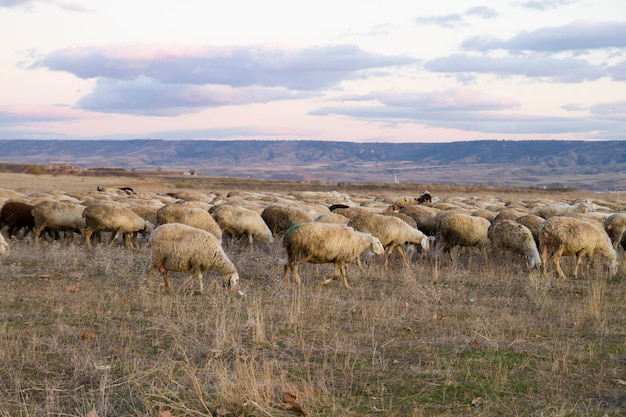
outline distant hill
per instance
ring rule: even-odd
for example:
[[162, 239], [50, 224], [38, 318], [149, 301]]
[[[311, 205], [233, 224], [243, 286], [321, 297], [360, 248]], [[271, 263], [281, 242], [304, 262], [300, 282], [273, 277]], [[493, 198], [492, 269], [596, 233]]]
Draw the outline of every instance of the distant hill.
[[443, 143], [363, 143], [316, 141], [199, 141], [185, 140], [173, 141], [141, 139], [137, 140], [0, 140], [0, 163], [39, 164], [67, 164], [88, 169], [99, 168], [120, 168], [133, 171], [182, 171], [204, 175], [333, 182], [358, 182], [442, 184], [468, 184], [549, 187], [572, 187], [599, 190], [626, 190], [626, 141], [508, 141], [498, 140]]

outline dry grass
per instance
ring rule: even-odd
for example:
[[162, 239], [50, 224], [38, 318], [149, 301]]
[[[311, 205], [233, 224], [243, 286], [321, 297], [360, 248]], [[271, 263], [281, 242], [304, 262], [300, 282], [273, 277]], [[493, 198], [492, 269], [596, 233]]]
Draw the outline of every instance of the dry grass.
[[526, 273], [523, 260], [510, 256], [495, 258], [457, 256], [456, 262], [442, 261], [436, 251], [422, 259], [417, 254], [409, 268], [403, 269], [397, 259], [386, 272], [381, 265], [371, 265], [365, 272], [350, 266], [351, 292], [337, 282], [321, 288], [322, 275], [331, 273], [331, 266], [303, 265], [303, 291], [281, 283], [285, 254], [279, 243], [250, 250], [224, 246], [240, 272], [243, 296], [226, 293], [211, 273], [205, 274], [205, 294], [182, 291], [188, 274], [171, 274], [175, 294], [163, 294], [161, 281], [148, 286], [149, 252], [97, 246], [90, 253], [79, 240], [77, 245], [42, 244], [38, 249], [26, 241], [14, 242], [9, 257], [0, 263], [0, 407], [0, 416], [86, 416], [92, 410], [99, 416], [252, 416], [291, 416], [302, 414], [283, 400], [285, 391], [294, 394], [302, 410], [312, 416], [451, 416], [455, 415], [558, 416], [622, 416], [626, 405], [626, 388], [620, 381], [626, 380], [626, 281], [623, 275], [609, 281], [596, 270], [583, 268], [577, 280], [545, 282], [539, 273]]

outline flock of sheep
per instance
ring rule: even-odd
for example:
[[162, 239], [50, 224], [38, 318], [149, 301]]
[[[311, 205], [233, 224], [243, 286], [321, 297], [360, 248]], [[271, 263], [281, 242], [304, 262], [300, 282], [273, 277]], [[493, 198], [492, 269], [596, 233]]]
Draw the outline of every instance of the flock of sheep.
[[222, 247], [223, 237], [241, 238], [243, 245], [252, 247], [256, 241], [268, 245], [280, 241], [287, 255], [283, 279], [288, 283], [291, 276], [300, 285], [298, 266], [304, 263], [333, 264], [333, 275], [322, 284], [341, 278], [346, 288], [350, 288], [347, 279], [347, 266], [354, 261], [362, 268], [361, 258], [370, 260], [374, 254], [384, 256], [383, 265], [386, 269], [395, 250], [404, 266], [410, 264], [414, 250], [424, 253], [439, 247], [444, 258], [452, 260], [458, 251], [479, 248], [485, 256], [500, 250], [515, 252], [525, 258], [529, 269], [542, 268], [543, 276], [548, 276], [547, 263], [552, 262], [560, 278], [566, 278], [560, 263], [562, 256], [576, 256], [575, 277], [585, 257], [602, 259], [612, 276], [618, 270], [618, 246], [626, 247], [626, 204], [597, 200], [562, 202], [545, 199], [514, 200], [506, 202], [496, 198], [474, 197], [436, 198], [425, 192], [418, 197], [404, 196], [393, 198], [359, 197], [337, 192], [293, 192], [286, 195], [249, 192], [234, 192], [224, 195], [188, 190], [169, 193], [135, 192], [129, 188], [99, 188], [96, 192], [80, 193], [53, 192], [27, 195], [10, 190], [0, 190], [0, 257], [9, 253], [11, 239], [32, 239], [33, 244], [61, 239], [69, 243], [81, 234], [88, 249], [107, 238], [109, 247], [122, 239], [126, 249], [137, 250], [143, 244], [149, 246], [152, 260], [149, 276], [151, 281], [157, 272], [161, 272], [166, 289], [170, 289], [168, 272], [192, 272], [202, 291], [202, 271], [212, 271], [221, 276], [224, 286], [234, 290], [239, 285], [239, 273]]

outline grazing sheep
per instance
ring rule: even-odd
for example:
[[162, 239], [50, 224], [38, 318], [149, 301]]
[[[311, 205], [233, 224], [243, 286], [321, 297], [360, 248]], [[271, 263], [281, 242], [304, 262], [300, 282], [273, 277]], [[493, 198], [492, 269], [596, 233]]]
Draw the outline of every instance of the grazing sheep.
[[368, 209], [364, 207], [347, 207], [345, 208], [336, 208], [332, 210], [332, 214], [333, 213], [339, 214], [345, 217], [350, 218], [354, 217], [357, 215], [365, 213], [371, 213], [371, 210]]
[[515, 219], [516, 222], [521, 224], [527, 227], [531, 232], [536, 243], [537, 247], [539, 247], [539, 232], [542, 225], [545, 220], [544, 218], [536, 215], [531, 214], [527, 214], [519, 217]]
[[400, 255], [405, 266], [409, 265], [402, 247], [406, 244], [411, 243], [419, 244], [426, 253], [430, 247], [430, 238], [417, 229], [412, 227], [401, 219], [396, 217], [382, 214], [362, 214], [351, 218], [347, 225], [358, 231], [369, 233], [378, 238], [387, 252], [385, 257], [384, 266], [387, 269], [390, 256], [395, 249]]
[[605, 230], [610, 238], [612, 242], [613, 246], [616, 250], [621, 242], [623, 242], [624, 233], [626, 230], [626, 212], [619, 212], [610, 215], [605, 221], [604, 226]]
[[0, 211], [0, 230], [6, 228], [8, 237], [16, 236], [19, 231], [23, 230], [25, 235], [34, 228], [35, 225], [33, 216], [31, 212], [33, 205], [18, 201], [7, 201], [2, 207]]
[[100, 204], [90, 206], [84, 209], [83, 216], [85, 224], [84, 236], [88, 250], [92, 250], [91, 237], [94, 232], [114, 232], [109, 244], [110, 248], [115, 242], [120, 235], [124, 234], [124, 244], [126, 248], [134, 247], [139, 250], [139, 244], [137, 238], [137, 233], [140, 232], [148, 233], [151, 229], [150, 223], [130, 209], [124, 207], [107, 204]]
[[514, 252], [527, 257], [527, 265], [529, 269], [538, 268], [541, 266], [541, 258], [535, 241], [531, 231], [525, 226], [514, 221], [505, 219], [497, 222], [492, 223], [488, 229], [488, 236], [493, 250], [502, 250]]
[[261, 216], [274, 236], [281, 234], [294, 225], [307, 222], [311, 222], [313, 219], [306, 210], [295, 207], [291, 207], [283, 205], [278, 205], [274, 204], [267, 207], [262, 211]]
[[415, 205], [419, 204], [418, 198], [410, 196], [403, 196], [397, 198], [393, 201], [393, 205], [401, 209], [406, 207]]
[[171, 290], [168, 278], [168, 271], [175, 272], [185, 272], [193, 270], [192, 281], [195, 277], [199, 283], [199, 290], [203, 291], [202, 271], [210, 270], [220, 275], [224, 286], [233, 290], [237, 288], [239, 281], [239, 275], [235, 267], [225, 253], [220, 242], [212, 233], [190, 226], [178, 223], [168, 223], [156, 227], [150, 236], [149, 243], [152, 259], [152, 264], [149, 275], [149, 282], [151, 282], [154, 275], [157, 271], [161, 271], [166, 290]]
[[308, 262], [316, 264], [333, 263], [333, 278], [325, 279], [321, 284], [326, 285], [341, 275], [345, 289], [350, 289], [347, 279], [347, 267], [350, 262], [364, 252], [371, 251], [378, 255], [384, 254], [384, 249], [379, 239], [368, 233], [359, 232], [350, 227], [340, 224], [309, 222], [296, 225], [287, 230], [284, 237], [283, 244], [287, 252], [288, 260], [284, 270], [284, 279], [286, 283], [290, 283], [290, 273], [293, 273], [294, 280], [300, 287], [301, 283], [298, 271], [298, 265]]
[[314, 219], [314, 221], [322, 223], [327, 223], [346, 224], [350, 219], [347, 217], [337, 213], [332, 212], [328, 213], [321, 214]]
[[0, 259], [8, 254], [10, 248], [3, 235], [1, 233], [0, 235]]
[[34, 218], [35, 225], [33, 229], [34, 233], [34, 244], [38, 246], [40, 236], [44, 229], [48, 228], [54, 233], [62, 231], [68, 233], [67, 238], [72, 240], [74, 232], [83, 233], [85, 225], [85, 221], [82, 214], [86, 207], [75, 203], [51, 201], [43, 201], [34, 205], [31, 211]]
[[561, 216], [547, 218], [540, 230], [540, 246], [543, 268], [543, 275], [547, 277], [547, 267], [548, 255], [553, 262], [560, 278], [565, 279], [565, 275], [560, 265], [561, 256], [577, 256], [573, 277], [577, 277], [579, 267], [582, 262], [583, 257], [592, 257], [597, 255], [607, 259], [609, 263], [609, 275], [614, 275], [617, 270], [617, 261], [616, 252], [609, 237], [602, 228], [593, 222], [576, 218]]
[[448, 211], [439, 216], [438, 229], [443, 245], [443, 253], [453, 259], [452, 253], [452, 249], [457, 246], [466, 247], [482, 247], [489, 242], [488, 233], [488, 229], [491, 224], [487, 219], [480, 217], [476, 217], [460, 212]]
[[436, 216], [440, 211], [434, 208], [420, 205], [416, 205], [410, 206], [404, 208], [399, 211], [400, 214], [404, 214], [414, 219], [416, 223], [416, 228], [417, 228], [429, 236], [434, 236], [437, 231], [437, 227]]
[[158, 209], [156, 215], [158, 225], [161, 225], [169, 223], [180, 223], [185, 224], [207, 231], [217, 237], [221, 242], [222, 238], [222, 230], [207, 210], [198, 208], [188, 207], [178, 204], [166, 204]]
[[530, 214], [535, 214], [546, 219], [556, 216], [567, 216], [576, 213], [588, 213], [595, 210], [595, 204], [588, 202], [581, 202], [572, 205], [564, 203], [554, 203], [546, 205], [542, 207], [538, 207], [532, 210]]
[[239, 206], [231, 205], [221, 205], [213, 211], [212, 216], [221, 229], [223, 234], [228, 234], [234, 237], [245, 236], [247, 241], [251, 249], [253, 246], [253, 239], [257, 239], [265, 243], [272, 243], [274, 239], [271, 231], [259, 213], [255, 211]]

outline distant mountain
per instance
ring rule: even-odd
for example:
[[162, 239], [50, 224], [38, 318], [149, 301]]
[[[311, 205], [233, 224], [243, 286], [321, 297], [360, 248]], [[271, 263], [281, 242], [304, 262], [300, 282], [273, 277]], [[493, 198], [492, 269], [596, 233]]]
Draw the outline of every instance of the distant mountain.
[[200, 141], [184, 140], [174, 141], [142, 140], [0, 140], [0, 163], [45, 164], [68, 164], [89, 169], [105, 167], [141, 171], [165, 170], [186, 171], [204, 175], [333, 182], [359, 182], [445, 184], [470, 184], [551, 187], [572, 187], [603, 190], [626, 189], [626, 141], [515, 141], [491, 140], [444, 143], [369, 143], [314, 141]]

